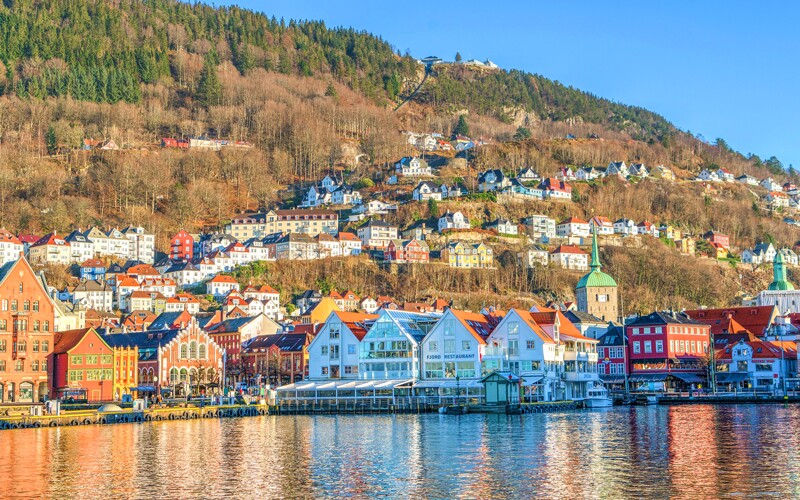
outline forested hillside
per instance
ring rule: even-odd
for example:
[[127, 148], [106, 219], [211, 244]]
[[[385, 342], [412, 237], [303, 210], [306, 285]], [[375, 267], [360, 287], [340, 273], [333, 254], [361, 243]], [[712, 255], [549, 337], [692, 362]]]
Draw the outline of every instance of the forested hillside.
[[[566, 165], [603, 165], [619, 160], [669, 166], [683, 180], [706, 168], [725, 167], [736, 175], [773, 176], [778, 182], [797, 178], [795, 170], [785, 171], [780, 161], [732, 151], [722, 139], [707, 141], [681, 131], [654, 112], [603, 99], [537, 75], [514, 70], [486, 70], [451, 64], [436, 65], [413, 100], [395, 113], [393, 108], [410, 94], [425, 74], [422, 66], [375, 35], [350, 29], [328, 29], [323, 22], [280, 20], [235, 7], [218, 8], [169, 0], [5, 0], [0, 7], [0, 225], [16, 232], [64, 231], [76, 227], [137, 224], [156, 234], [159, 248], [178, 227], [194, 231], [219, 229], [236, 213], [276, 205], [293, 206], [302, 189], [331, 171], [364, 188], [365, 195], [389, 198], [398, 194], [383, 183], [393, 162], [415, 152], [400, 131], [438, 132], [448, 137], [462, 116], [472, 135], [488, 144], [474, 150], [465, 162], [443, 167], [440, 180], [474, 186], [477, 172], [494, 167], [512, 174], [527, 165], [550, 177]], [[481, 220], [499, 217], [521, 218], [530, 214], [627, 217], [667, 224], [695, 233], [711, 229], [729, 233], [739, 247], [767, 239], [781, 245], [793, 245], [797, 230], [782, 223], [780, 214], [766, 213], [751, 190], [737, 184], [706, 193], [698, 183], [622, 183], [610, 180], [577, 186], [573, 203], [507, 205], [485, 202], [455, 207]], [[643, 273], [619, 279], [651, 307], [658, 287], [681, 304], [730, 302], [732, 294], [700, 279], [709, 266], [692, 268], [692, 260], [675, 263], [676, 272], [696, 278], [690, 288], [652, 277], [632, 249], [608, 252], [615, 274], [639, 267]], [[484, 302], [528, 288], [543, 296], [562, 297], [572, 288], [573, 275], [525, 277], [505, 258], [502, 282], [484, 282]], [[253, 148], [206, 151], [162, 149], [160, 138], [202, 136], [250, 142]], [[433, 216], [426, 206], [408, 205], [389, 218], [402, 226]], [[83, 150], [85, 139], [116, 141], [122, 151]], [[441, 283], [433, 281], [426, 289], [408, 293], [432, 295]]]

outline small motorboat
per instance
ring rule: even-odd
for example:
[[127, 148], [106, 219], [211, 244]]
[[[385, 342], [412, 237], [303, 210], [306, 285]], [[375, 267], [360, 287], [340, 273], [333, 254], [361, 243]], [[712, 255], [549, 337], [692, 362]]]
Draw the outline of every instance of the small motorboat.
[[589, 388], [587, 392], [587, 396], [583, 401], [586, 408], [600, 408], [613, 406], [613, 401], [609, 395], [608, 391], [603, 385], [596, 385], [596, 386]]

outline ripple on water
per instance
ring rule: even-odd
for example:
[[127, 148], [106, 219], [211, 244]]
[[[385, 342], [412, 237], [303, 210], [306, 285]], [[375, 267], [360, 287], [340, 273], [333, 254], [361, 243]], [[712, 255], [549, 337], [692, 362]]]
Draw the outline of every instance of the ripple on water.
[[495, 415], [291, 416], [165, 422], [152, 424], [30, 429], [0, 432], [0, 497], [95, 497], [104, 492], [114, 497], [163, 498], [284, 498], [381, 496], [395, 498], [639, 498], [800, 497], [799, 441], [795, 430], [800, 420], [799, 407], [765, 406], [696, 406], [617, 408], [611, 410], [522, 416]]

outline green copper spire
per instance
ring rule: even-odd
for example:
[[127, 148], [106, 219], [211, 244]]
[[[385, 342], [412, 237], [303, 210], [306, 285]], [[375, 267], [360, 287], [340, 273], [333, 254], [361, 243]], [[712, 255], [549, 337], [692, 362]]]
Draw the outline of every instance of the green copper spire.
[[591, 271], [580, 279], [576, 288], [597, 287], [615, 287], [618, 285], [611, 276], [601, 271], [602, 264], [600, 262], [596, 226], [593, 225], [593, 235], [592, 250]]
[[787, 280], [787, 275], [783, 257], [780, 251], [778, 251], [774, 259], [773, 266], [774, 281], [769, 285], [768, 290], [775, 291], [785, 291], [794, 290], [794, 286]]
[[597, 238], [597, 234], [596, 225], [592, 224], [592, 260], [590, 266], [593, 271], [600, 270], [602, 266], [599, 259], [599, 252]]

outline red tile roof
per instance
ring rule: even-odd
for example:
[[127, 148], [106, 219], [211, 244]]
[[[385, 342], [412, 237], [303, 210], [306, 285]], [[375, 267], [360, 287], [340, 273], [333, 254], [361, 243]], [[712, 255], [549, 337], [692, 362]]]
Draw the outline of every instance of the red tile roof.
[[579, 247], [571, 245], [560, 245], [550, 253], [554, 254], [563, 253], [567, 254], [588, 255], [588, 253], [580, 249]]
[[777, 309], [773, 306], [755, 306], [751, 307], [737, 307], [706, 309], [688, 310], [684, 312], [694, 320], [711, 326], [711, 333], [715, 335], [724, 333], [724, 329], [729, 326], [728, 318], [734, 319], [736, 324], [758, 336], [763, 336], [772, 323], [777, 315]]

